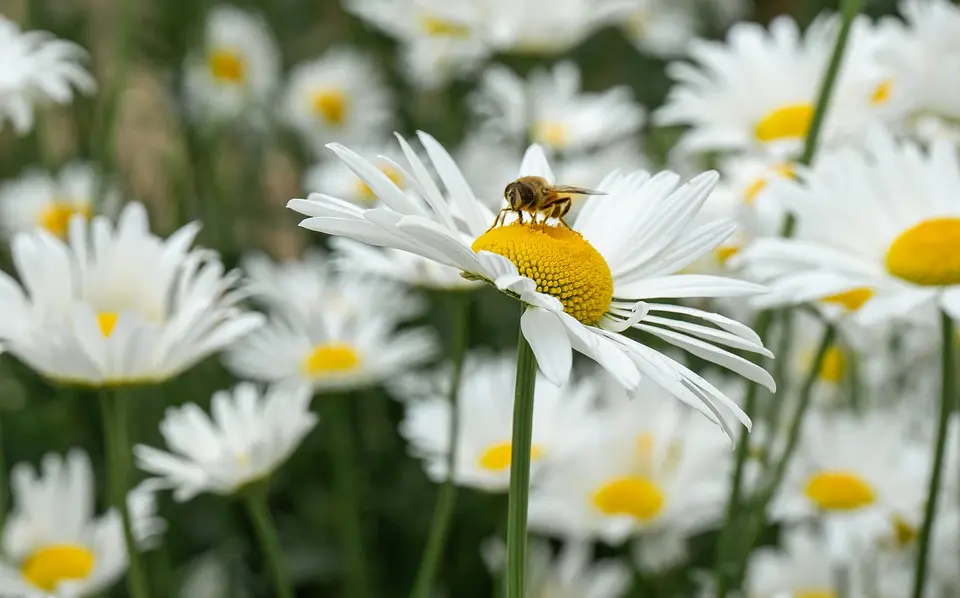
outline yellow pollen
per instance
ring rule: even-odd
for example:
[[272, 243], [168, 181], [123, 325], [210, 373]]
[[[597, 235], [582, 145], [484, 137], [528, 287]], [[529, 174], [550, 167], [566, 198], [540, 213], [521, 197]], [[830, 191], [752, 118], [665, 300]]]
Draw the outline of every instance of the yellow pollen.
[[830, 590], [802, 590], [791, 594], [792, 598], [836, 598], [836, 594]]
[[[478, 465], [482, 468], [491, 471], [503, 471], [510, 467], [512, 456], [512, 445], [509, 441], [492, 445], [483, 452], [478, 459]], [[534, 443], [531, 447], [531, 462], [536, 460], [542, 457], [543, 453], [542, 447]]]
[[627, 476], [612, 480], [598, 489], [593, 495], [593, 504], [602, 513], [608, 515], [629, 515], [641, 522], [649, 521], [656, 517], [662, 509], [664, 502], [664, 497], [658, 486], [645, 477], [635, 476]]
[[242, 83], [245, 77], [246, 66], [242, 58], [238, 52], [228, 49], [220, 49], [210, 53], [208, 57], [208, 66], [213, 77], [218, 81], [230, 83]]
[[474, 252], [485, 250], [504, 256], [514, 263], [520, 275], [528, 277], [536, 282], [538, 292], [552, 295], [560, 300], [566, 312], [584, 324], [591, 325], [597, 324], [608, 309], [613, 297], [613, 282], [610, 268], [600, 253], [587, 242], [578, 232], [557, 226], [543, 224], [515, 223], [491, 229], [476, 239], [472, 246]]
[[889, 99], [893, 82], [889, 79], [878, 84], [872, 93], [870, 99], [870, 104], [875, 105], [879, 105], [884, 103]]
[[347, 344], [339, 343], [317, 345], [303, 363], [302, 369], [307, 375], [318, 377], [349, 372], [358, 368], [361, 362], [361, 357], [353, 347]]
[[[372, 202], [376, 201], [377, 197], [369, 187], [362, 179], [357, 178], [357, 189], [356, 194], [359, 199], [368, 202]], [[403, 187], [403, 178], [400, 172], [393, 168], [388, 166], [381, 168], [381, 171], [395, 184], [399, 187]]]
[[47, 592], [54, 592], [61, 582], [68, 581], [84, 580], [92, 573], [96, 557], [88, 550], [78, 545], [51, 545], [38, 550], [29, 556], [22, 564], [21, 571], [24, 577], [33, 585]]
[[886, 267], [891, 274], [914, 284], [924, 286], [946, 286], [960, 284], [960, 218], [952, 217], [925, 220], [904, 231], [891, 244], [886, 254]]
[[532, 136], [537, 141], [554, 148], [563, 148], [567, 143], [567, 133], [565, 125], [559, 122], [540, 121], [535, 124]]
[[91, 211], [89, 205], [78, 205], [73, 203], [62, 201], [54, 201], [45, 207], [40, 213], [38, 219], [38, 225], [45, 229], [52, 234], [60, 238], [66, 238], [70, 220], [74, 215], [79, 214], [85, 219], [89, 219]]
[[893, 519], [893, 525], [895, 537], [898, 545], [902, 547], [910, 544], [918, 537], [918, 530], [903, 518], [895, 515]]
[[332, 89], [316, 90], [311, 96], [311, 106], [314, 114], [331, 124], [336, 125], [342, 125], [346, 119], [347, 105], [347, 99], [344, 93], [338, 90]]
[[718, 261], [721, 265], [725, 265], [728, 261], [731, 258], [741, 250], [740, 246], [731, 245], [729, 246], [721, 246], [715, 249], [714, 253]]
[[795, 170], [793, 165], [789, 163], [782, 163], [773, 167], [767, 175], [758, 177], [745, 188], [743, 194], [743, 201], [748, 205], [752, 205], [762, 191], [766, 189], [770, 181], [777, 177], [782, 178], [796, 178]]
[[823, 298], [821, 301], [826, 303], [839, 305], [845, 308], [849, 311], [855, 311], [864, 305], [867, 301], [873, 297], [874, 292], [868, 288], [856, 288], [850, 290]]
[[821, 509], [837, 511], [852, 511], [872, 504], [875, 499], [872, 487], [862, 478], [854, 473], [843, 471], [822, 471], [809, 478], [805, 490], [805, 495]]
[[813, 115], [814, 109], [810, 103], [797, 103], [783, 106], [772, 111], [762, 118], [755, 126], [754, 133], [757, 139], [762, 142], [766, 142], [792, 138], [805, 138]]
[[844, 352], [842, 348], [836, 345], [832, 345], [827, 349], [819, 373], [820, 380], [834, 384], [840, 383], [845, 377], [847, 370], [847, 360]]
[[117, 323], [119, 315], [115, 312], [102, 312], [97, 315], [98, 324], [103, 335], [103, 336], [108, 338], [112, 335]]
[[433, 16], [424, 16], [420, 18], [420, 25], [423, 32], [430, 37], [448, 37], [462, 39], [470, 38], [471, 32], [467, 26], [451, 21]]

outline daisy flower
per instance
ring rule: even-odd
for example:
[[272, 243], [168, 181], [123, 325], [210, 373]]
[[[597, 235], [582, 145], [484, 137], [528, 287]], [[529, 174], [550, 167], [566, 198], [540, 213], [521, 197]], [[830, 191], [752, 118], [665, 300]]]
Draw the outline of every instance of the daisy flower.
[[683, 52], [690, 39], [695, 36], [699, 27], [695, 6], [690, 1], [662, 0], [635, 0], [631, 5], [631, 10], [625, 14], [621, 22], [621, 28], [638, 50], [660, 56], [675, 56]]
[[[625, 386], [637, 387], [642, 371], [681, 400], [694, 406], [733, 436], [731, 419], [750, 422], [729, 398], [696, 373], [672, 359], [620, 333], [631, 326], [773, 388], [772, 377], [759, 366], [721, 347], [725, 346], [770, 355], [750, 328], [717, 314], [656, 301], [667, 298], [747, 296], [764, 290], [751, 283], [717, 277], [673, 274], [723, 242], [736, 228], [731, 221], [717, 221], [693, 228], [690, 223], [716, 182], [716, 173], [704, 173], [678, 188], [679, 176], [672, 173], [611, 175], [598, 187], [608, 195], [590, 199], [571, 229], [549, 223], [509, 222], [494, 228], [496, 214], [474, 195], [452, 158], [436, 140], [422, 132], [419, 137], [448, 194], [442, 194], [427, 168], [403, 138], [398, 139], [410, 165], [405, 177], [424, 203], [415, 203], [377, 168], [338, 143], [328, 146], [379, 196], [382, 205], [368, 211], [340, 198], [322, 194], [291, 200], [287, 206], [310, 217], [300, 224], [306, 228], [410, 252], [462, 271], [469, 278], [486, 281], [525, 304], [520, 329], [532, 347], [543, 375], [559, 386], [570, 376], [572, 348], [593, 358]], [[539, 176], [551, 182], [555, 179], [540, 146], [530, 147], [517, 174]], [[705, 323], [676, 319], [677, 315]]]
[[488, 35], [489, 44], [500, 52], [544, 55], [561, 54], [578, 45], [599, 29], [615, 22], [630, 7], [619, 0], [493, 0]]
[[[38, 170], [29, 170], [16, 179], [0, 186], [0, 230], [4, 236], [9, 238], [22, 231], [30, 231], [40, 227], [61, 239], [66, 239], [70, 220], [76, 213], [88, 220], [93, 211], [92, 203], [97, 190], [99, 175], [91, 164], [76, 162], [67, 165], [54, 175]], [[105, 190], [101, 211], [109, 213], [120, 206], [120, 192], [115, 186], [108, 184]]]
[[835, 560], [822, 539], [809, 529], [799, 528], [784, 533], [782, 548], [760, 548], [750, 558], [746, 587], [748, 595], [760, 598], [780, 598], [784, 596], [790, 596], [795, 598], [836, 595], [836, 581]]
[[[725, 43], [698, 39], [691, 42], [689, 52], [694, 63], [676, 62], [669, 65], [667, 72], [676, 82], [665, 103], [653, 116], [659, 125], [691, 125], [680, 141], [679, 150], [687, 152], [729, 150], [768, 153], [783, 157], [799, 152], [811, 121], [824, 69], [832, 52], [839, 19], [822, 17], [814, 21], [802, 35], [796, 22], [789, 16], [779, 16], [770, 23], [769, 29], [752, 22], [737, 23], [730, 29]], [[824, 121], [823, 140], [828, 146], [860, 135], [876, 115], [871, 106], [885, 101], [885, 72], [876, 60], [869, 19], [863, 15], [854, 21], [849, 44]]]
[[[89, 458], [83, 450], [73, 449], [65, 458], [52, 454], [45, 455], [39, 472], [27, 463], [19, 463], [12, 469], [11, 484], [14, 506], [3, 530], [3, 560], [0, 564], [0, 594], [33, 598], [95, 596], [106, 590], [120, 578], [126, 569], [126, 555], [124, 535], [119, 515], [113, 510], [95, 517], [96, 483]], [[152, 537], [163, 531], [166, 524], [155, 516], [153, 489], [150, 485], [142, 485], [129, 494], [133, 533], [141, 547], [149, 545]]]
[[215, 6], [207, 16], [202, 48], [191, 53], [185, 63], [184, 90], [188, 109], [195, 118], [235, 119], [252, 111], [258, 119], [262, 119], [272, 97], [277, 88], [281, 74], [281, 57], [272, 33], [264, 19], [258, 15], [230, 6]]
[[481, 130], [500, 138], [522, 143], [529, 138], [552, 152], [575, 152], [602, 145], [637, 134], [644, 121], [645, 110], [635, 101], [629, 88], [625, 86], [618, 86], [601, 93], [588, 93], [581, 90], [580, 70], [573, 62], [561, 62], [550, 71], [536, 70], [526, 82], [506, 67], [499, 65], [491, 66], [481, 78], [479, 87], [472, 100], [472, 108], [481, 120]]
[[58, 39], [48, 32], [36, 31], [23, 32], [18, 24], [0, 15], [0, 120], [0, 128], [8, 119], [17, 134], [23, 135], [32, 128], [34, 121], [33, 105], [39, 101], [66, 104], [73, 100], [74, 90], [87, 94], [93, 93], [96, 86], [93, 78], [81, 65], [88, 57], [87, 52], [79, 46], [69, 41]]
[[840, 300], [855, 293], [861, 305], [852, 316], [865, 325], [890, 318], [904, 318], [936, 303], [954, 317], [960, 317], [960, 205], [953, 191], [960, 185], [960, 165], [954, 146], [942, 140], [925, 152], [914, 142], [899, 142], [887, 131], [872, 130], [868, 149], [841, 149], [824, 156], [813, 169], [800, 173], [800, 181], [781, 181], [775, 192], [786, 207], [798, 215], [798, 230], [794, 239], [760, 239], [735, 258], [750, 276], [767, 282], [773, 291], [755, 301], [757, 306], [789, 305], [816, 300]]
[[251, 383], [240, 383], [232, 389], [214, 392], [210, 417], [194, 403], [168, 409], [159, 428], [171, 453], [143, 445], [134, 447], [138, 468], [158, 477], [160, 487], [172, 489], [175, 500], [182, 502], [204, 492], [226, 495], [232, 494], [246, 486], [267, 478], [289, 458], [309, 432], [317, 425], [318, 417], [308, 409], [312, 395], [309, 385], [275, 385], [262, 391]]
[[[461, 386], [458, 397], [459, 421], [457, 456], [453, 478], [457, 484], [492, 492], [505, 492], [509, 486], [512, 449], [511, 439], [516, 365], [516, 358], [471, 354], [465, 360]], [[434, 382], [424, 388], [418, 380], [415, 392], [404, 392], [406, 413], [399, 432], [409, 441], [411, 455], [424, 459], [426, 472], [432, 480], [439, 482], [448, 479], [447, 456], [450, 440], [449, 368], [444, 368], [433, 375]], [[561, 389], [542, 379], [537, 385], [534, 406], [531, 460], [536, 471], [560, 451], [569, 438], [582, 424], [596, 397], [597, 387], [589, 381], [571, 383]]]
[[233, 287], [240, 274], [226, 273], [215, 252], [190, 248], [200, 226], [191, 222], [165, 240], [151, 233], [145, 208], [137, 202], [126, 205], [116, 225], [99, 215], [88, 223], [77, 217], [70, 222], [69, 242], [64, 242], [42, 230], [18, 235], [12, 242], [13, 260], [23, 286], [5, 273], [0, 273], [0, 311], [7, 315], [0, 324], [0, 335], [7, 350], [44, 376], [56, 382], [97, 387], [152, 383], [168, 380], [262, 324], [262, 315], [242, 312], [236, 305], [241, 296]]
[[580, 422], [581, 433], [567, 438], [568, 445], [559, 460], [545, 470], [531, 489], [529, 521], [530, 528], [540, 532], [568, 537], [595, 538], [611, 544], [619, 544], [636, 532], [685, 538], [715, 525], [722, 517], [727, 491], [730, 456], [725, 438], [701, 418], [691, 417], [692, 412], [679, 404], [663, 402], [665, 391], [648, 382], [633, 396], [626, 392], [607, 394], [608, 403], [598, 412]]
[[331, 50], [321, 57], [295, 66], [290, 73], [283, 100], [283, 116], [294, 130], [299, 133], [306, 143], [319, 151], [323, 144], [334, 139], [362, 143], [381, 138], [393, 118], [391, 97], [374, 62], [368, 57], [349, 49], [341, 48]]

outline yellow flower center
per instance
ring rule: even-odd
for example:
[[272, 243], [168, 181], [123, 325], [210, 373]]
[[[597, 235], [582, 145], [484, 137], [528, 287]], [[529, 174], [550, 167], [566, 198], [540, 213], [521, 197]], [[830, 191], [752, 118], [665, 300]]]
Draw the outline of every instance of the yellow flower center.
[[213, 78], [219, 81], [229, 83], [242, 83], [245, 77], [246, 67], [241, 55], [236, 51], [228, 49], [219, 49], [211, 52], [208, 57], [208, 67]]
[[534, 124], [532, 135], [534, 140], [548, 146], [556, 148], [561, 148], [565, 146], [568, 140], [567, 130], [564, 124], [560, 122], [541, 121]]
[[612, 275], [608, 265], [600, 253], [587, 242], [578, 232], [557, 226], [542, 224], [515, 223], [491, 229], [476, 239], [472, 246], [474, 252], [485, 250], [504, 256], [514, 263], [520, 275], [525, 276], [536, 282], [538, 292], [552, 295], [561, 301], [564, 311], [584, 324], [591, 325], [598, 323], [609, 307], [613, 296], [613, 284]]
[[743, 192], [743, 201], [748, 205], [752, 205], [756, 200], [759, 195], [768, 185], [771, 180], [776, 177], [785, 178], [795, 178], [795, 170], [793, 165], [789, 163], [783, 163], [773, 167], [768, 175], [758, 177], [745, 188]]
[[428, 37], [448, 37], [462, 39], [470, 38], [471, 33], [470, 29], [465, 25], [434, 16], [422, 16], [419, 21], [422, 30]]
[[66, 238], [70, 220], [74, 215], [78, 214], [89, 220], [91, 210], [88, 205], [79, 205], [74, 203], [63, 201], [54, 201], [46, 206], [40, 213], [38, 219], [38, 225], [45, 229], [52, 234], [60, 238]]
[[314, 114], [331, 124], [336, 125], [342, 125], [346, 119], [347, 105], [347, 98], [343, 92], [335, 89], [325, 89], [315, 91], [311, 96], [311, 106]]
[[960, 284], [960, 218], [952, 217], [925, 220], [904, 231], [891, 244], [886, 254], [886, 267], [891, 274], [914, 284], [925, 286], [944, 286]]
[[805, 495], [821, 509], [826, 510], [852, 511], [872, 504], [875, 500], [873, 488], [861, 477], [854, 473], [846, 471], [822, 471], [810, 477], [805, 488]]
[[[512, 444], [509, 442], [502, 442], [490, 446], [482, 453], [478, 459], [478, 465], [482, 468], [491, 471], [503, 471], [510, 467], [512, 456]], [[534, 443], [531, 447], [531, 461], [535, 461], [543, 456], [543, 452], [542, 447]]]
[[51, 545], [36, 551], [25, 560], [21, 567], [22, 575], [36, 587], [48, 592], [53, 592], [62, 581], [77, 580], [84, 580], [92, 573], [95, 562], [95, 556], [88, 550], [78, 545]]
[[359, 368], [362, 358], [352, 346], [342, 343], [331, 343], [316, 346], [303, 362], [302, 369], [308, 376], [321, 377], [329, 375], [349, 372]]
[[102, 312], [97, 315], [98, 324], [103, 335], [105, 337], [109, 338], [112, 334], [116, 326], [118, 320], [119, 314], [115, 312]]
[[874, 293], [870, 288], [857, 288], [851, 290], [825, 297], [821, 301], [827, 303], [840, 305], [850, 311], [856, 311], [872, 297]]
[[830, 590], [814, 589], [816, 590], [802, 590], [791, 594], [792, 598], [836, 598], [836, 594]]
[[847, 362], [846, 357], [842, 348], [836, 345], [831, 345], [826, 352], [819, 372], [820, 380], [834, 384], [838, 384], [844, 379], [847, 369]]
[[754, 133], [758, 141], [765, 142], [794, 138], [802, 138], [806, 136], [814, 111], [812, 104], [806, 103], [798, 103], [783, 106], [772, 111], [762, 118], [755, 126]]
[[894, 516], [893, 521], [894, 534], [898, 545], [902, 547], [910, 544], [918, 537], [918, 530], [903, 518], [899, 516]]
[[878, 84], [872, 93], [870, 99], [870, 104], [875, 105], [879, 105], [884, 103], [889, 99], [892, 87], [892, 80], [888, 79]]
[[663, 508], [664, 497], [659, 487], [647, 478], [638, 476], [627, 476], [615, 479], [600, 487], [593, 495], [593, 504], [601, 512], [606, 515], [629, 515], [641, 522], [648, 522], [657, 516]]
[[[357, 177], [357, 189], [356, 194], [358, 198], [366, 202], [375, 202], [377, 197], [365, 182], [361, 179]], [[399, 187], [403, 187], [403, 178], [401, 173], [394, 168], [387, 166], [381, 168], [381, 171], [395, 184]]]
[[714, 251], [717, 260], [721, 265], [725, 265], [729, 260], [741, 250], [741, 246], [732, 245], [724, 246], [717, 247]]

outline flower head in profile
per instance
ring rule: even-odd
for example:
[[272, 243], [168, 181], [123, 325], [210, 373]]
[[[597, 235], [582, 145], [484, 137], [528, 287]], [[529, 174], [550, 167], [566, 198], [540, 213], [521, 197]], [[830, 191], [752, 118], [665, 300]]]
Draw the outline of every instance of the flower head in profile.
[[200, 225], [188, 224], [164, 240], [150, 232], [145, 207], [135, 202], [124, 207], [116, 225], [100, 215], [88, 222], [78, 217], [71, 219], [68, 243], [43, 230], [16, 235], [12, 243], [13, 260], [23, 286], [5, 273], [0, 273], [0, 311], [6, 315], [0, 322], [0, 336], [9, 352], [47, 378], [60, 383], [98, 387], [161, 382], [176, 375], [256, 328], [264, 321], [260, 314], [242, 312], [236, 305], [242, 296], [234, 287], [240, 275], [226, 272], [216, 253], [191, 247]]
[[[126, 554], [122, 524], [118, 513], [112, 509], [101, 516], [95, 516], [96, 484], [89, 458], [83, 451], [74, 448], [65, 458], [52, 454], [45, 455], [38, 472], [29, 464], [19, 463], [12, 469], [11, 484], [14, 505], [3, 530], [3, 553], [0, 565], [0, 594], [44, 598], [51, 596], [66, 598], [95, 596], [106, 590], [120, 578], [126, 569]], [[141, 548], [149, 548], [152, 539], [165, 530], [165, 523], [157, 517], [152, 485], [146, 484], [134, 489], [128, 496], [134, 535]]]
[[543, 55], [554, 55], [561, 54], [577, 46], [602, 27], [613, 24], [630, 9], [630, 4], [619, 0], [488, 0], [489, 20], [487, 39], [491, 47], [498, 51], [514, 54]]
[[697, 32], [699, 25], [694, 2], [690, 0], [635, 0], [630, 11], [619, 20], [622, 30], [638, 50], [660, 56], [675, 56], [683, 52], [688, 42]]
[[168, 409], [159, 427], [170, 452], [138, 444], [134, 449], [139, 468], [158, 477], [158, 485], [172, 490], [175, 500], [186, 501], [203, 492], [229, 495], [248, 485], [266, 479], [288, 459], [306, 436], [316, 425], [319, 418], [308, 409], [312, 395], [310, 386], [291, 384], [275, 385], [264, 390], [251, 383], [241, 383], [232, 389], [214, 392], [210, 417], [194, 403]]
[[94, 79], [81, 64], [87, 59], [87, 52], [79, 46], [69, 41], [58, 39], [48, 32], [38, 31], [23, 32], [16, 22], [0, 15], [0, 108], [0, 128], [8, 119], [18, 135], [26, 134], [34, 124], [34, 105], [37, 101], [64, 104], [72, 101], [75, 90], [90, 95], [95, 89]]
[[[450, 155], [435, 139], [421, 132], [420, 139], [447, 193], [442, 193], [428, 169], [405, 140], [398, 138], [407, 160], [404, 177], [420, 197], [415, 202], [376, 167], [342, 145], [330, 144], [330, 148], [380, 197], [380, 206], [367, 210], [345, 200], [321, 193], [289, 201], [289, 207], [308, 216], [300, 226], [373, 244], [403, 250], [460, 270], [468, 278], [485, 281], [525, 304], [520, 329], [532, 347], [543, 375], [560, 386], [569, 378], [573, 350], [586, 354], [608, 370], [622, 385], [637, 387], [642, 372], [732, 434], [733, 420], [750, 421], [732, 401], [708, 381], [676, 361], [621, 332], [632, 327], [773, 388], [773, 380], [764, 369], [722, 347], [728, 347], [769, 355], [758, 336], [748, 327], [717, 314], [660, 301], [669, 298], [747, 296], [765, 290], [757, 285], [722, 277], [674, 274], [722, 243], [737, 227], [727, 219], [694, 226], [690, 224], [716, 182], [716, 173], [705, 173], [680, 186], [680, 177], [671, 172], [612, 174], [598, 187], [608, 195], [589, 199], [570, 228], [560, 223], [522, 221], [507, 209], [502, 225], [493, 210], [477, 199]], [[540, 146], [531, 146], [518, 170], [520, 176], [539, 176], [549, 183], [556, 181]]]

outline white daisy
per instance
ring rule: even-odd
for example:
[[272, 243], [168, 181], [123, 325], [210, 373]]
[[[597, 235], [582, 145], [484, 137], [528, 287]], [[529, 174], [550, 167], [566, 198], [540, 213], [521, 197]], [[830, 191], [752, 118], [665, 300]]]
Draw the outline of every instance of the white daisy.
[[941, 140], [925, 152], [912, 142], [897, 142], [888, 132], [873, 130], [866, 150], [837, 150], [821, 159], [814, 169], [800, 173], [801, 182], [780, 181], [772, 192], [799, 217], [795, 239], [760, 239], [735, 258], [752, 275], [769, 283], [773, 291], [754, 302], [759, 306], [795, 304], [856, 292], [868, 298], [853, 316], [864, 324], [892, 317], [904, 317], [936, 302], [955, 317], [960, 316], [960, 209], [954, 190], [960, 185], [960, 164], [953, 146]]
[[637, 532], [687, 537], [716, 525], [722, 517], [731, 461], [726, 439], [706, 422], [681, 405], [663, 401], [667, 392], [649, 382], [636, 395], [607, 393], [608, 403], [590, 418], [583, 418], [580, 434], [567, 437], [568, 445], [559, 461], [546, 469], [531, 489], [529, 523], [532, 530], [569, 537], [596, 538], [608, 543], [618, 544]]
[[[571, 348], [592, 357], [628, 388], [638, 386], [641, 371], [732, 433], [730, 418], [749, 421], [738, 407], [712, 384], [672, 359], [619, 333], [632, 326], [772, 388], [773, 380], [762, 368], [711, 343], [769, 355], [756, 334], [744, 325], [713, 313], [648, 300], [702, 296], [745, 296], [764, 290], [754, 284], [717, 277], [673, 274], [716, 247], [736, 229], [734, 223], [721, 220], [694, 228], [689, 225], [716, 181], [716, 173], [706, 173], [678, 188], [679, 177], [672, 173], [611, 175], [599, 187], [609, 195], [592, 198], [580, 213], [572, 230], [547, 223], [514, 222], [491, 228], [497, 216], [476, 198], [451, 157], [431, 136], [421, 133], [420, 138], [449, 196], [449, 203], [407, 142], [399, 138], [411, 170], [404, 175], [425, 203], [415, 203], [377, 168], [338, 143], [330, 148], [380, 197], [381, 206], [367, 211], [339, 198], [321, 194], [289, 201], [289, 207], [309, 216], [300, 226], [373, 244], [405, 250], [463, 271], [466, 276], [487, 281], [526, 304], [520, 327], [547, 378], [560, 385], [567, 380], [572, 362]], [[527, 153], [518, 173], [555, 180], [540, 146], [533, 146]], [[698, 319], [707, 325], [673, 319], [677, 315]]]
[[528, 54], [561, 54], [578, 45], [602, 27], [615, 23], [629, 8], [628, 4], [619, 0], [493, 0], [490, 4], [490, 19], [488, 38], [490, 45], [500, 52]]
[[699, 26], [694, 2], [670, 0], [633, 0], [630, 11], [624, 15], [621, 26], [629, 39], [639, 50], [662, 56], [675, 56], [683, 52], [691, 38], [697, 34]]
[[779, 598], [784, 597], [799, 598], [836, 596], [836, 563], [825, 542], [810, 529], [800, 528], [785, 532], [781, 548], [761, 548], [751, 555], [746, 583], [746, 590], [749, 596], [760, 598]]
[[251, 383], [241, 383], [232, 389], [214, 392], [210, 417], [194, 403], [168, 409], [159, 428], [171, 453], [142, 445], [134, 447], [138, 468], [157, 476], [164, 487], [172, 489], [175, 500], [186, 501], [203, 492], [230, 495], [248, 485], [267, 478], [289, 458], [309, 432], [315, 427], [319, 418], [309, 410], [312, 393], [308, 385], [275, 385], [263, 391]]
[[281, 74], [281, 57], [274, 38], [266, 22], [261, 16], [231, 6], [224, 5], [213, 8], [207, 15], [202, 49], [192, 52], [185, 64], [184, 91], [188, 110], [194, 118], [233, 119], [243, 116], [262, 119], [279, 82]]
[[[662, 125], [690, 125], [691, 129], [679, 141], [681, 151], [732, 150], [770, 152], [782, 157], [799, 152], [811, 121], [824, 70], [832, 50], [839, 20], [834, 17], [818, 17], [801, 36], [798, 25], [788, 16], [779, 16], [770, 23], [769, 29], [752, 22], [737, 23], [728, 32], [726, 43], [698, 39], [690, 43], [689, 52], [696, 64], [677, 62], [668, 66], [668, 74], [677, 82], [664, 105], [654, 115], [655, 122]], [[854, 21], [849, 44], [824, 121], [822, 139], [828, 146], [857, 137], [877, 115], [871, 106], [885, 102], [885, 72], [876, 60], [870, 20], [863, 15]]]
[[81, 64], [89, 57], [84, 49], [69, 41], [58, 39], [48, 32], [38, 31], [22, 32], [18, 24], [0, 15], [0, 127], [9, 119], [17, 134], [23, 135], [32, 128], [34, 121], [33, 105], [38, 102], [69, 103], [73, 98], [74, 90], [87, 94], [92, 94], [96, 86], [93, 78]]
[[472, 107], [481, 119], [481, 130], [495, 137], [521, 143], [529, 139], [553, 152], [569, 153], [593, 148], [636, 135], [643, 123], [645, 111], [634, 99], [631, 90], [625, 86], [614, 87], [601, 93], [582, 92], [579, 68], [573, 62], [561, 62], [550, 71], [535, 70], [526, 82], [509, 69], [501, 65], [492, 66], [483, 74], [477, 91], [472, 100]]
[[[11, 237], [18, 232], [34, 230], [39, 226], [61, 239], [66, 238], [71, 217], [76, 213], [87, 219], [92, 215], [94, 197], [97, 192], [99, 174], [91, 164], [75, 162], [64, 166], [55, 176], [39, 170], [29, 170], [16, 179], [0, 186], [0, 230], [5, 237]], [[110, 213], [119, 207], [120, 199], [119, 191], [114, 184], [106, 183], [100, 212]]]
[[[458, 397], [460, 428], [458, 432], [457, 460], [453, 477], [457, 484], [494, 492], [505, 492], [510, 484], [511, 440], [516, 362], [515, 358], [470, 354], [465, 361], [461, 386]], [[433, 375], [433, 383], [423, 388], [422, 381], [417, 381], [418, 392], [406, 392], [406, 414], [399, 431], [411, 444], [411, 455], [424, 459], [427, 475], [435, 481], [442, 481], [448, 478], [447, 456], [450, 440], [449, 368], [443, 368]], [[537, 385], [534, 405], [531, 459], [535, 473], [563, 449], [570, 436], [578, 430], [596, 398], [597, 388], [588, 379], [559, 388], [541, 379]]]
[[[112, 586], [125, 571], [127, 557], [121, 519], [114, 509], [99, 517], [94, 516], [96, 485], [91, 464], [85, 452], [74, 448], [65, 458], [52, 454], [45, 455], [39, 472], [26, 463], [18, 463], [12, 470], [11, 484], [14, 506], [3, 530], [3, 561], [0, 565], [0, 594], [40, 598], [51, 596], [66, 598], [94, 596]], [[152, 487], [140, 486], [129, 494], [134, 535], [140, 543], [149, 544], [151, 537], [164, 529], [164, 522], [156, 518]]]
[[387, 131], [393, 118], [391, 97], [373, 60], [351, 49], [341, 48], [331, 50], [319, 58], [296, 65], [290, 72], [283, 103], [283, 116], [294, 130], [299, 133], [307, 144], [319, 151], [324, 143], [334, 140], [356, 143], [368, 143], [382, 137]]
[[100, 215], [88, 223], [77, 217], [70, 222], [69, 245], [44, 231], [19, 234], [12, 242], [13, 259], [23, 287], [5, 273], [0, 273], [0, 311], [6, 315], [0, 323], [0, 334], [6, 349], [47, 378], [63, 383], [96, 386], [154, 383], [171, 378], [259, 326], [263, 320], [260, 314], [244, 313], [235, 306], [241, 296], [233, 287], [239, 274], [226, 273], [214, 251], [189, 248], [199, 229], [198, 223], [187, 224], [166, 240], [151, 234], [145, 207], [135, 202], [125, 206], [116, 226]]

